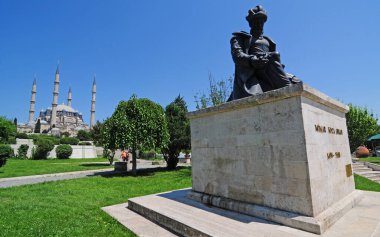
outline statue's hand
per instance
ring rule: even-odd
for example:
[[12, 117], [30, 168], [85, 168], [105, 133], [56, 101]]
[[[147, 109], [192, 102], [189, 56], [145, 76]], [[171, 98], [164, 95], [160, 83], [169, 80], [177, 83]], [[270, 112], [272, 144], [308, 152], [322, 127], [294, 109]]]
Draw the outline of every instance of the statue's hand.
[[267, 64], [269, 60], [266, 58], [261, 58], [263, 57], [258, 58], [255, 56], [251, 58], [251, 65], [256, 69], [260, 69], [264, 68], [266, 64]]

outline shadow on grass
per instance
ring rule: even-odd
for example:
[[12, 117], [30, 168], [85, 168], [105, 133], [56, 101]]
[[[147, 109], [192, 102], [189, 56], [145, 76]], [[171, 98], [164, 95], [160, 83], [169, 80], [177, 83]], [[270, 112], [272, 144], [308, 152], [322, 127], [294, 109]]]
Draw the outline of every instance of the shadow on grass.
[[112, 167], [111, 165], [104, 163], [82, 163], [84, 164], [80, 164], [80, 166], [91, 167], [98, 167], [102, 166], [106, 168], [108, 167]]
[[[156, 167], [154, 168], [149, 168], [139, 169], [137, 170], [137, 174], [135, 177], [151, 176], [155, 174], [155, 173], [164, 172], [176, 171], [184, 169], [189, 169], [186, 167], [177, 167], [176, 169], [172, 169], [170, 170], [165, 167]], [[97, 172], [93, 175], [90, 176], [101, 176], [106, 178], [119, 177], [124, 177], [129, 176], [133, 177], [132, 172], [130, 169], [128, 172], [121, 172], [111, 171]], [[186, 175], [187, 174], [183, 174], [184, 178]]]

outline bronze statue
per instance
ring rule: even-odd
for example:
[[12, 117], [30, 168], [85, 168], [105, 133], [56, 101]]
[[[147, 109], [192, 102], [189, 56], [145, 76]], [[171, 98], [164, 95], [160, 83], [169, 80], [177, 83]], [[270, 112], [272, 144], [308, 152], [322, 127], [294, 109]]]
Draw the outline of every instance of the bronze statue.
[[284, 70], [284, 66], [280, 61], [280, 55], [276, 50], [276, 44], [268, 37], [263, 34], [263, 26], [267, 19], [267, 15], [262, 6], [257, 6], [254, 8], [249, 10], [246, 19], [248, 22], [251, 29], [250, 33], [242, 31], [233, 33], [233, 36], [231, 40], [231, 51], [235, 66], [235, 75], [233, 91], [228, 101], [238, 99], [272, 90], [278, 89], [296, 83], [300, 82], [294, 75], [286, 73]]

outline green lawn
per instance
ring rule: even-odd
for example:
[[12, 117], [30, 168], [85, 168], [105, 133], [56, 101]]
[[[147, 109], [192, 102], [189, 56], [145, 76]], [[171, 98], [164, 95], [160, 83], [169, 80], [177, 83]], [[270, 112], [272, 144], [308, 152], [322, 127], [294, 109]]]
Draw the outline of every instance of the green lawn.
[[380, 192], [380, 184], [376, 182], [370, 180], [361, 176], [355, 174], [355, 185], [356, 189], [358, 189], [368, 191], [373, 191]]
[[369, 162], [377, 164], [380, 164], [380, 157], [370, 157], [366, 158], [359, 158], [359, 161], [364, 162]]
[[[174, 171], [167, 171], [161, 168], [154, 171], [144, 171], [136, 177], [129, 176], [105, 177], [100, 176], [30, 185], [10, 188], [0, 189], [0, 236], [87, 236], [135, 236], [133, 233], [118, 223], [100, 209], [102, 207], [126, 202], [129, 198], [183, 188], [191, 186], [191, 168], [184, 167]], [[380, 191], [380, 184], [368, 180], [355, 174], [355, 183], [357, 189], [376, 191]]]
[[106, 206], [126, 202], [129, 198], [178, 189], [191, 186], [191, 168], [182, 168], [175, 171], [166, 171], [162, 169], [152, 173], [145, 172], [136, 177], [127, 176], [123, 177], [90, 177], [78, 179], [53, 182], [2, 189], [0, 189], [0, 236], [8, 237], [23, 236], [102, 236], [135, 236], [132, 232], [123, 227], [99, 208]]
[[104, 164], [98, 164], [93, 162], [104, 162], [108, 161], [104, 158], [96, 158], [92, 159], [67, 159], [61, 160], [57, 159], [45, 160], [26, 160], [8, 159], [6, 165], [0, 168], [0, 178], [11, 177], [34, 175], [55, 173], [75, 171], [87, 170], [107, 168], [112, 168], [108, 165]]

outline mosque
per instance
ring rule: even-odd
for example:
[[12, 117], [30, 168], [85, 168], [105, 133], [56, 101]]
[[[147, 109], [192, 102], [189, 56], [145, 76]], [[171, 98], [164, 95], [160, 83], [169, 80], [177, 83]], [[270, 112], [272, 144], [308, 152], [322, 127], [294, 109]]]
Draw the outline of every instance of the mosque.
[[71, 88], [69, 88], [67, 100], [67, 105], [58, 103], [59, 86], [60, 80], [59, 67], [58, 65], [55, 75], [53, 97], [52, 107], [45, 110], [41, 110], [37, 119], [34, 119], [35, 112], [36, 92], [36, 80], [33, 81], [30, 104], [28, 124], [18, 124], [18, 132], [23, 132], [32, 133], [36, 132], [43, 133], [59, 134], [64, 132], [68, 132], [72, 135], [75, 135], [80, 130], [89, 130], [94, 126], [95, 118], [96, 87], [96, 82], [94, 77], [92, 88], [91, 113], [90, 127], [84, 123], [82, 113], [76, 110], [72, 106], [72, 95]]

